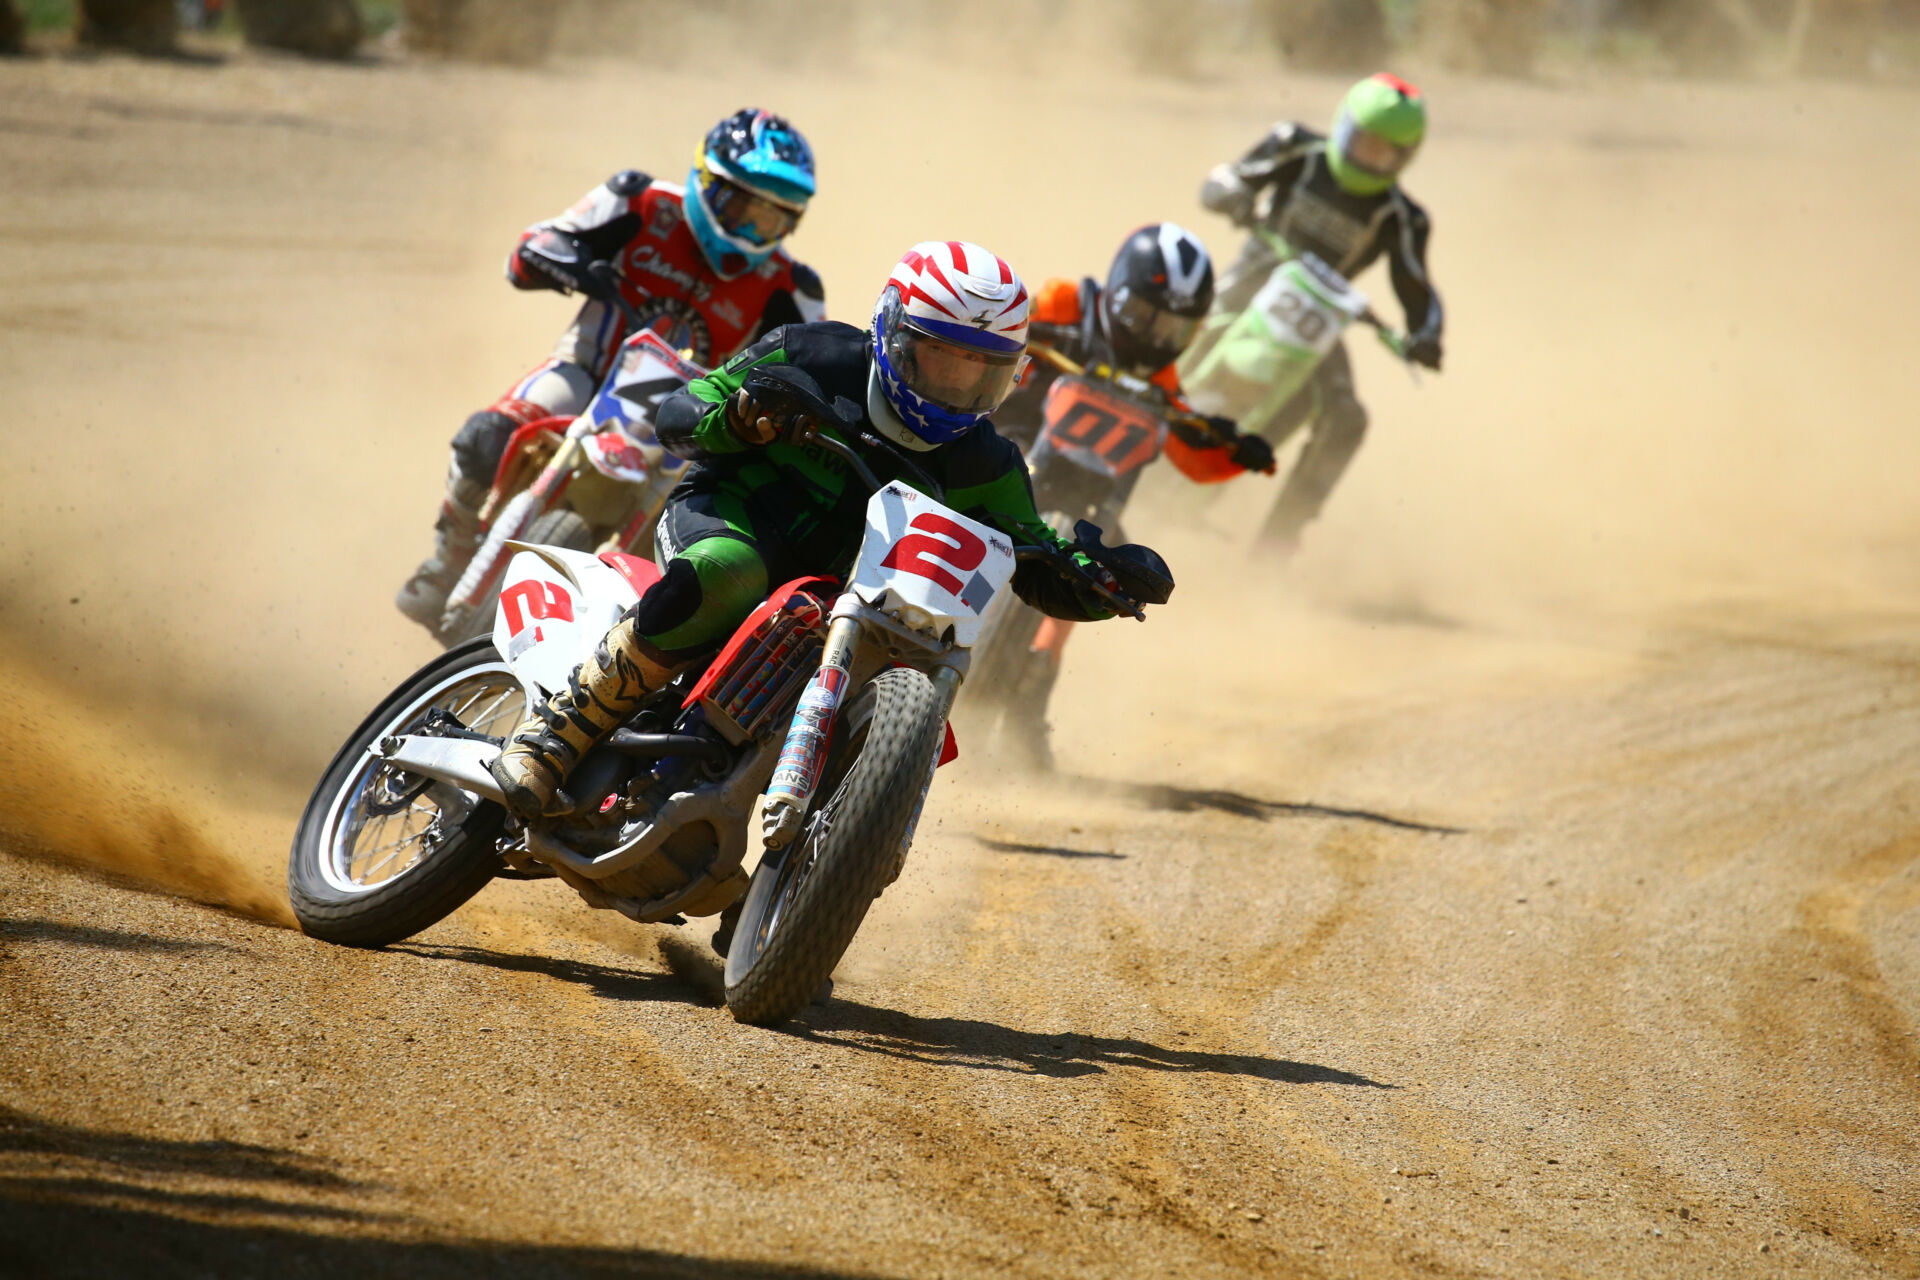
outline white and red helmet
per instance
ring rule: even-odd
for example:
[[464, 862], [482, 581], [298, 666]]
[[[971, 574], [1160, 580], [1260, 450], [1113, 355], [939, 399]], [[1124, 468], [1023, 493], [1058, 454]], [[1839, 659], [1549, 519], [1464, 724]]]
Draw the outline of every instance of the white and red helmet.
[[873, 322], [873, 349], [877, 387], [907, 433], [900, 433], [878, 413], [870, 415], [885, 433], [908, 447], [924, 450], [955, 439], [988, 417], [1012, 389], [1024, 364], [1030, 302], [1025, 286], [1007, 263], [978, 245], [955, 241], [916, 244], [895, 266], [876, 306]]

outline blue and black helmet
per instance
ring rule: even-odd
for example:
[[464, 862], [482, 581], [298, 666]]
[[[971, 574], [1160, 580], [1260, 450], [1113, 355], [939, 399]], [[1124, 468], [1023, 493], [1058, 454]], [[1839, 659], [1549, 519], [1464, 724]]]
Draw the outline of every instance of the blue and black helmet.
[[763, 110], [743, 109], [716, 124], [701, 144], [688, 179], [686, 208], [689, 224], [714, 270], [724, 277], [738, 276], [759, 265], [797, 224], [816, 188], [814, 158], [806, 139], [784, 118]]

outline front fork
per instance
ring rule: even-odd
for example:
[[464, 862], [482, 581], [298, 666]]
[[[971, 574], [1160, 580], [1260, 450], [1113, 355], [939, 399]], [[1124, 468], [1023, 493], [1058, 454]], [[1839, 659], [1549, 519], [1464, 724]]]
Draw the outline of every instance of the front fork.
[[798, 833], [818, 782], [831, 734], [850, 676], [850, 667], [860, 635], [860, 623], [856, 617], [839, 616], [830, 623], [819, 666], [798, 701], [769, 785], [762, 815], [763, 841], [769, 850], [784, 849]]
[[[799, 699], [770, 782], [762, 815], [763, 842], [769, 851], [783, 850], [799, 834], [819, 780], [835, 721], [848, 688], [850, 670], [863, 625], [857, 616], [835, 616], [828, 629], [820, 666]], [[931, 673], [943, 722], [950, 712], [962, 678], [961, 670], [943, 663]]]
[[509, 559], [505, 542], [518, 538], [535, 519], [552, 509], [571, 478], [582, 446], [571, 436], [565, 439], [531, 485], [509, 500], [499, 512], [483, 509], [482, 518], [489, 521], [487, 536], [450, 594], [445, 623], [463, 626], [493, 585]]

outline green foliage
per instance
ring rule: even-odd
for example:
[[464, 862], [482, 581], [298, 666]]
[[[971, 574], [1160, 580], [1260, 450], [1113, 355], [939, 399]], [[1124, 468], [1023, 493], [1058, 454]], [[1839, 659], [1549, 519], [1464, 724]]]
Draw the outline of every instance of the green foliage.
[[23, 0], [20, 7], [29, 30], [38, 31], [55, 29], [71, 30], [75, 21], [76, 5], [73, 0]]
[[393, 29], [400, 22], [402, 7], [401, 0], [358, 0], [358, 5], [368, 38], [376, 38]]

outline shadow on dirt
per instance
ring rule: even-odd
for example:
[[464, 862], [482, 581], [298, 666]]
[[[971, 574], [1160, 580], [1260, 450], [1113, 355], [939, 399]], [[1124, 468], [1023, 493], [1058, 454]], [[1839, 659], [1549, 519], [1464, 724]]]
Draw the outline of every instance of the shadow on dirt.
[[[505, 1245], [483, 1240], [427, 1240], [428, 1226], [311, 1197], [336, 1200], [368, 1188], [297, 1152], [222, 1141], [192, 1142], [86, 1129], [0, 1107], [0, 1275], [42, 1278], [121, 1276], [200, 1278], [211, 1275], [271, 1275], [279, 1278], [404, 1277], [408, 1280], [477, 1277], [716, 1277], [720, 1280], [757, 1280], [779, 1276], [856, 1279], [850, 1275], [782, 1264], [699, 1259], [649, 1250]], [[383, 1225], [413, 1239], [352, 1238], [340, 1232]], [[285, 1201], [274, 1193], [310, 1198]]]
[[392, 952], [410, 954], [426, 959], [467, 963], [518, 973], [536, 973], [583, 986], [599, 997], [621, 1001], [661, 1001], [681, 1004], [714, 1002], [711, 986], [702, 975], [681, 972], [674, 953], [666, 955], [671, 969], [668, 973], [648, 972], [538, 955], [501, 952], [471, 946], [406, 943], [389, 948]]
[[1061, 1077], [1101, 1074], [1111, 1067], [1238, 1076], [1289, 1084], [1321, 1083], [1383, 1089], [1399, 1087], [1331, 1067], [1260, 1056], [1163, 1047], [1140, 1039], [1024, 1031], [977, 1019], [925, 1018], [837, 999], [802, 1011], [786, 1029], [802, 1039], [928, 1064]]
[[975, 840], [988, 849], [1003, 852], [1038, 855], [1069, 859], [1125, 860], [1129, 855], [1111, 851], [1083, 850], [1062, 846], [1025, 843], [975, 836]]
[[355, 1238], [233, 1221], [203, 1221], [132, 1208], [89, 1206], [21, 1199], [0, 1185], [0, 1238], [8, 1242], [0, 1273], [50, 1280], [138, 1275], [146, 1280], [201, 1280], [208, 1276], [272, 1276], [279, 1280], [328, 1280], [394, 1277], [398, 1280], [575, 1280], [598, 1280], [602, 1277], [645, 1277], [663, 1280], [771, 1280], [775, 1277], [860, 1280], [856, 1273], [822, 1271], [787, 1263], [760, 1263], [696, 1258], [643, 1249], [505, 1245], [482, 1240], [438, 1241]]
[[44, 1174], [53, 1169], [83, 1171], [97, 1179], [103, 1173], [216, 1178], [273, 1183], [315, 1190], [350, 1190], [360, 1185], [338, 1175], [320, 1162], [296, 1152], [220, 1140], [192, 1142], [99, 1131], [42, 1119], [0, 1104], [0, 1153], [5, 1175]]
[[61, 943], [122, 952], [187, 952], [217, 950], [245, 954], [244, 949], [220, 941], [172, 939], [146, 934], [99, 927], [68, 924], [41, 919], [0, 920], [0, 941], [10, 940]]
[[1182, 813], [1210, 810], [1262, 821], [1278, 816], [1327, 818], [1359, 821], [1426, 834], [1451, 835], [1466, 834], [1469, 829], [1424, 823], [1370, 810], [1330, 806], [1313, 803], [1266, 800], [1225, 789], [1189, 789], [1167, 785], [1137, 783], [1072, 775], [1060, 775], [1058, 780], [1079, 795], [1100, 795], [1131, 801], [1159, 811]]

